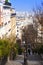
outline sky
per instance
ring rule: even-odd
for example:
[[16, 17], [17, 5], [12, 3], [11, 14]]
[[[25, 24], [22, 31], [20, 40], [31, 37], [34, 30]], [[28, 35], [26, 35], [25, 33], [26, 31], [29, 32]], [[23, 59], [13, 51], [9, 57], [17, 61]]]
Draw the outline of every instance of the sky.
[[12, 2], [12, 7], [15, 8], [16, 11], [30, 11], [34, 9], [32, 8], [35, 8], [40, 5], [43, 0], [10, 0], [11, 4]]

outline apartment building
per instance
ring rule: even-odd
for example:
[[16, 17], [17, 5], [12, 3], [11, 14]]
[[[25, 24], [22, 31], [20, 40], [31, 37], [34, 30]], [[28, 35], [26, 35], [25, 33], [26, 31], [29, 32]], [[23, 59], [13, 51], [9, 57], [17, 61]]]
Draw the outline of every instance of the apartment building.
[[15, 12], [13, 12], [13, 10], [15, 11], [15, 9], [13, 9], [11, 7], [11, 3], [7, 2], [4, 3], [0, 2], [0, 38], [2, 38], [6, 36], [7, 37], [9, 37], [14, 31], [15, 33], [15, 24], [16, 26], [15, 21]]
[[21, 39], [22, 35], [22, 28], [26, 27], [25, 26], [33, 24], [33, 22], [32, 15], [31, 15], [27, 12], [16, 12], [16, 36], [18, 40], [18, 38]]
[[14, 37], [15, 39], [15, 43], [16, 41], [16, 13], [14, 8], [12, 8], [11, 11], [11, 37]]

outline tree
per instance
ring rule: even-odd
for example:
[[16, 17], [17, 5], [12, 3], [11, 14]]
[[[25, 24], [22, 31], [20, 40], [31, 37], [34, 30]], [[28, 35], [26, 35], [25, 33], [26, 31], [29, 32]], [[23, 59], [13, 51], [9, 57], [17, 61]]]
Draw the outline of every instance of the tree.
[[27, 43], [27, 48], [29, 44], [30, 46], [32, 47], [30, 48], [35, 47], [35, 42], [37, 31], [34, 30], [33, 25], [29, 25], [27, 26], [22, 30], [23, 32], [22, 37], [22, 41], [25, 41], [26, 45]]
[[0, 39], [0, 59], [4, 57], [5, 55], [7, 57], [9, 55], [10, 49], [10, 45], [8, 40], [6, 39]]
[[37, 7], [36, 10], [34, 8], [34, 19], [33, 19], [35, 24], [36, 25], [34, 25], [38, 33], [37, 40], [40, 40], [36, 42], [38, 42], [43, 44], [43, 3], [41, 3], [41, 6]]
[[5, 0], [5, 2], [8, 2], [10, 0]]

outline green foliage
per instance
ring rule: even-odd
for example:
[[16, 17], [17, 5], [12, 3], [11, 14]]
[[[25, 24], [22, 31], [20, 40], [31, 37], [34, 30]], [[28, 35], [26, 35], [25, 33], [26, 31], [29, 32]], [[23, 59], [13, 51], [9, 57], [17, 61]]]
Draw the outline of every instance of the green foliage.
[[5, 2], [8, 2], [8, 0], [5, 0]]
[[17, 54], [21, 54], [22, 53], [22, 49], [21, 48], [18, 44], [19, 43], [15, 43], [13, 39], [13, 43], [11, 40], [7, 39], [0, 39], [0, 58], [1, 58], [5, 56], [10, 56], [10, 58], [15, 58]]
[[17, 44], [13, 42], [15, 41], [11, 42], [10, 47], [9, 58], [10, 60], [14, 60], [16, 56], [18, 53], [18, 44]]
[[39, 50], [39, 52], [43, 54], [43, 46], [42, 44]]
[[18, 50], [18, 54], [21, 55], [22, 53], [22, 49], [20, 47]]
[[4, 56], [7, 56], [8, 55], [10, 50], [9, 41], [8, 40], [0, 39], [0, 58]]
[[18, 54], [22, 54], [22, 49], [17, 42], [16, 44], [15, 42], [15, 48], [16, 46], [17, 52]]
[[43, 45], [39, 44], [41, 45], [37, 45], [36, 48], [35, 47], [32, 51], [36, 53], [41, 54], [42, 53], [43, 55]]
[[17, 51], [13, 46], [10, 51], [9, 58], [10, 60], [14, 60], [16, 56], [17, 53], [15, 52]]
[[18, 54], [18, 50], [19, 46], [16, 42], [14, 46], [16, 50], [16, 54]]

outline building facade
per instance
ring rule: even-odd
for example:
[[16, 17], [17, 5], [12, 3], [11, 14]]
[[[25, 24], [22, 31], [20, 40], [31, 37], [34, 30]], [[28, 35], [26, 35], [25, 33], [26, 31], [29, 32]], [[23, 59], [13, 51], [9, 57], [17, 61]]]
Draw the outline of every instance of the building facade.
[[32, 15], [27, 12], [16, 12], [16, 37], [20, 39], [22, 38], [22, 28], [23, 28], [28, 25], [33, 24], [33, 22]]
[[14, 37], [15, 39], [15, 43], [16, 41], [16, 14], [15, 9], [12, 8], [11, 11], [11, 37]]
[[[15, 11], [16, 10], [11, 8], [11, 3], [7, 2], [4, 3], [0, 2], [0, 15], [1, 13], [0, 18], [0, 37], [2, 38], [6, 36], [7, 37], [9, 37], [12, 33], [13, 35], [13, 31], [15, 33], [15, 24], [16, 26], [15, 21], [15, 14], [16, 16], [15, 12], [12, 11], [14, 10]], [[14, 35], [15, 35], [16, 34], [14, 34]]]

